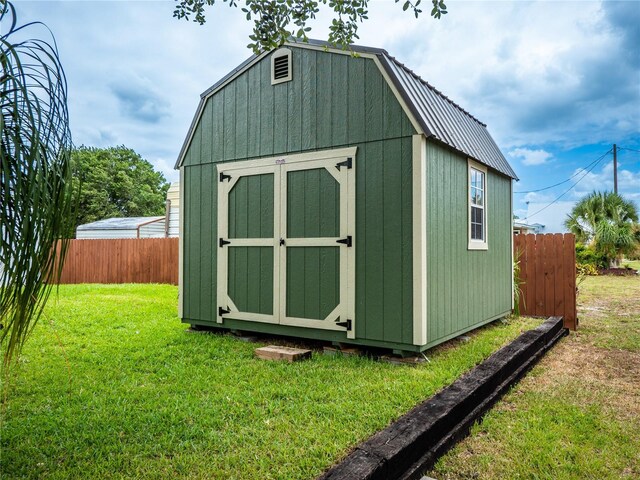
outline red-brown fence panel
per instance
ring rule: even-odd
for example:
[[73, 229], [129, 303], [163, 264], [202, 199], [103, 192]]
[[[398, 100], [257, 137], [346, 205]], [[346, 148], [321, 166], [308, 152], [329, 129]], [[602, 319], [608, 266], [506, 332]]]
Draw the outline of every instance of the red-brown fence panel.
[[565, 328], [575, 329], [577, 325], [576, 294], [575, 239], [574, 234], [527, 234], [525, 235], [514, 235], [514, 254], [520, 265], [520, 310], [523, 315], [540, 316], [563, 316]]
[[93, 283], [159, 283], [178, 284], [178, 238], [148, 238], [144, 239], [100, 239], [74, 240], [70, 241], [60, 281], [61, 284]]

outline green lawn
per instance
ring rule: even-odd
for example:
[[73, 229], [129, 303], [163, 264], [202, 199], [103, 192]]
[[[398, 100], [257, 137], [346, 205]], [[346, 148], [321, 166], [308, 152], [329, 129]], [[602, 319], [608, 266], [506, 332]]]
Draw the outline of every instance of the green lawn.
[[636, 270], [640, 270], [640, 260], [626, 260], [626, 259], [621, 262], [621, 266], [625, 267], [628, 266]]
[[630, 277], [590, 276], [581, 284], [578, 304], [580, 329], [561, 342], [487, 415], [483, 423], [474, 427], [471, 435], [441, 460], [429, 475], [438, 479], [513, 479], [517, 478], [546, 479], [640, 479], [640, 278]]
[[90, 479], [95, 478], [149, 478], [296, 479], [313, 478], [342, 457], [354, 446], [459, 376], [520, 333], [540, 322], [533, 320], [504, 321], [482, 329], [468, 342], [455, 341], [429, 352], [430, 362], [417, 367], [398, 366], [361, 358], [329, 357], [315, 352], [311, 361], [289, 364], [263, 362], [252, 357], [256, 346], [228, 335], [187, 333], [176, 314], [177, 287], [155, 285], [85, 286], [61, 286], [59, 300], [53, 299], [25, 348], [9, 397], [2, 408], [0, 478]]

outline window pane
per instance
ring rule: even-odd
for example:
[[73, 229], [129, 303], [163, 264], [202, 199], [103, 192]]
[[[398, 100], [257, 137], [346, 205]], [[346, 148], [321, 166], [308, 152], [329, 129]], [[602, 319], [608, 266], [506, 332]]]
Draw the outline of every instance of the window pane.
[[471, 209], [471, 239], [476, 240], [483, 240], [483, 211], [481, 208], [473, 207]]

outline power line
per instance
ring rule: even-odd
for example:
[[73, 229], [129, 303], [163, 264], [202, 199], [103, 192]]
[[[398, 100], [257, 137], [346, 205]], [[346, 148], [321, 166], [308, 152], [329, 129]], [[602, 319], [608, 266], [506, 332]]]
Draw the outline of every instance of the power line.
[[618, 147], [618, 150], [626, 150], [634, 152], [640, 153], [640, 150], [638, 150], [626, 147]]
[[609, 149], [608, 151], [595, 160], [593, 161], [584, 168], [579, 170], [570, 177], [560, 182], [553, 185], [534, 190], [524, 191], [514, 191], [513, 194], [519, 194], [534, 193], [547, 190], [558, 186], [566, 183], [587, 169], [601, 161], [605, 156], [611, 153], [612, 149]]
[[576, 181], [572, 186], [556, 198], [550, 203], [545, 206], [532, 214], [527, 216], [527, 220], [534, 216], [538, 214], [557, 202], [576, 186], [581, 180], [585, 178], [587, 174], [591, 172], [597, 165], [609, 152], [607, 153], [601, 156], [597, 161], [590, 169], [584, 170], [578, 173], [584, 172], [581, 178]]

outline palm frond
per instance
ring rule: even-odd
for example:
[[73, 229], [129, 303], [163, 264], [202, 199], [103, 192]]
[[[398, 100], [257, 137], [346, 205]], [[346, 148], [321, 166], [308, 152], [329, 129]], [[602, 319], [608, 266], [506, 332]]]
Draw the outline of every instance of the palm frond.
[[[40, 21], [18, 26], [15, 9], [11, 3], [3, 1], [0, 5], [0, 23], [9, 27], [0, 35], [0, 61], [3, 73], [0, 79], [0, 126], [2, 131], [0, 139], [0, 269], [0, 339], [5, 367], [12, 363], [41, 314], [56, 279], [60, 274], [67, 244], [62, 236], [73, 215], [71, 188], [70, 152], [72, 143], [67, 106], [67, 88], [65, 75], [60, 62], [56, 44], [50, 31]], [[51, 44], [39, 38], [24, 40], [26, 30], [43, 27], [51, 37]]]

